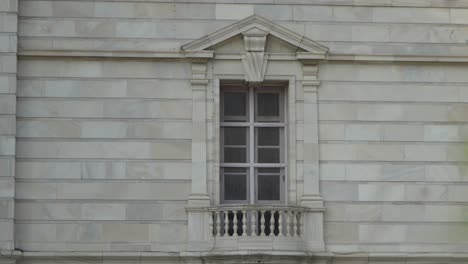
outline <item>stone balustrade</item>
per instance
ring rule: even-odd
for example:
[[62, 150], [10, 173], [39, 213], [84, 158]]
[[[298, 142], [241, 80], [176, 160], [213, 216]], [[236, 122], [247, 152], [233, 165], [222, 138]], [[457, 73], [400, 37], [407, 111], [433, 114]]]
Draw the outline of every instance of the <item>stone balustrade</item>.
[[222, 252], [231, 251], [280, 251], [301, 252], [308, 251], [319, 252], [323, 251], [323, 239], [322, 228], [324, 208], [315, 208], [281, 205], [222, 205], [207, 207], [187, 207], [188, 217], [188, 251], [210, 251]]
[[210, 215], [209, 229], [214, 237], [238, 237], [242, 236], [247, 237], [301, 237], [303, 232], [303, 216], [307, 209], [302, 207], [277, 206], [269, 205], [235, 205], [229, 206], [212, 207], [207, 209]]

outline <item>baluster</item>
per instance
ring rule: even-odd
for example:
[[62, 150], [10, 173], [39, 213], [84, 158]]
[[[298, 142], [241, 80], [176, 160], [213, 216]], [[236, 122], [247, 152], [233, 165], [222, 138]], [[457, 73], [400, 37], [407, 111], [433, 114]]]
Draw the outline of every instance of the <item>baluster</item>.
[[216, 228], [217, 236], [221, 237], [221, 228], [222, 230], [221, 221], [221, 215], [219, 211], [215, 211], [216, 223]]
[[247, 235], [247, 215], [246, 217], [247, 212], [248, 211], [244, 210], [242, 212], [242, 229], [241, 236], [244, 236], [244, 233], [246, 237]]
[[267, 235], [265, 233], [265, 221], [264, 212], [261, 210], [259, 210], [260, 218], [260, 234], [258, 235], [263, 236]]
[[215, 213], [210, 211], [208, 211], [209, 217], [209, 230], [211, 231], [211, 235], [213, 236], [217, 236], [216, 235], [214, 224], [214, 221]]
[[297, 229], [299, 225], [300, 213], [298, 212], [294, 212], [293, 217], [294, 215], [293, 221], [294, 219], [293, 232], [294, 230], [293, 236], [297, 236], [298, 235], [297, 233]]
[[254, 209], [252, 212], [251, 210], [251, 236], [255, 236], [259, 235], [257, 233], [257, 224], [256, 226], [257, 220], [257, 213]]
[[228, 215], [229, 211], [225, 210], [227, 211], [223, 211], [224, 228], [224, 236], [229, 236], [229, 228], [228, 226], [229, 222]]
[[283, 225], [282, 227], [283, 222], [282, 217], [283, 219], [283, 213], [282, 211], [278, 211], [278, 236], [283, 236]]
[[274, 225], [275, 221], [274, 217], [275, 211], [270, 211], [270, 222], [269, 224], [270, 228], [270, 232], [269, 236], [273, 236], [275, 235], [274, 232]]
[[298, 236], [302, 237], [302, 234], [304, 234], [304, 224], [303, 217], [304, 219], [304, 214], [303, 212], [299, 212], [299, 219], [298, 217], [299, 225], [299, 232]]
[[237, 232], [238, 230], [238, 212], [240, 211], [233, 211], [233, 236], [238, 236]]

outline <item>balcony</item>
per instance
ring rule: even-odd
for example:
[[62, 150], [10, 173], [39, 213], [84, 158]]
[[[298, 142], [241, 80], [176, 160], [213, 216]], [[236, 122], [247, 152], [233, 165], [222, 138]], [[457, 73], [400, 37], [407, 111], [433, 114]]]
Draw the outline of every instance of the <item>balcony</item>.
[[225, 205], [227, 206], [187, 208], [188, 216], [188, 251], [263, 251], [288, 251], [301, 252], [308, 251], [319, 252], [324, 250], [323, 237], [323, 208], [315, 209], [295, 206], [273, 205]]

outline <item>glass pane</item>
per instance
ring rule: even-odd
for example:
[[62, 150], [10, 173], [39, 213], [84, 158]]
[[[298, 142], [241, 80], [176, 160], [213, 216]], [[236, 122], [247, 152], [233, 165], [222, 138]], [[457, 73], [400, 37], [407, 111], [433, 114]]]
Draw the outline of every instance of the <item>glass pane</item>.
[[224, 147], [224, 162], [227, 163], [245, 163], [247, 159], [247, 152], [245, 147]]
[[260, 146], [279, 146], [280, 144], [280, 128], [270, 127], [265, 127], [263, 128], [257, 128], [257, 132], [258, 144]]
[[280, 200], [280, 176], [278, 175], [259, 175], [257, 176], [258, 200]]
[[247, 177], [244, 173], [244, 175], [234, 174], [235, 175], [229, 174], [225, 174], [224, 177], [224, 200], [247, 200]]
[[223, 100], [224, 110], [223, 112], [225, 117], [229, 117], [225, 119], [229, 120], [236, 119], [245, 120], [247, 115], [246, 111], [247, 107], [247, 93], [243, 92], [224, 92], [223, 95]]
[[258, 168], [258, 173], [261, 174], [280, 174], [280, 168]]
[[246, 146], [247, 129], [246, 128], [232, 127], [225, 127], [224, 129], [223, 127], [224, 137], [224, 143], [225, 145], [229, 145]]
[[257, 156], [257, 162], [262, 163], [280, 163], [280, 149], [278, 148], [258, 148], [257, 151], [258, 158]]
[[280, 113], [280, 102], [279, 104], [280, 98], [279, 93], [257, 93], [257, 116], [270, 117], [279, 117]]

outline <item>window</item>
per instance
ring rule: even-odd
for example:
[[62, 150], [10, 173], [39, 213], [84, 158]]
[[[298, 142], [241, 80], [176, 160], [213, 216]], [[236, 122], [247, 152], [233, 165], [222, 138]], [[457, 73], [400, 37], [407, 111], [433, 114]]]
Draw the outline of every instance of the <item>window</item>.
[[284, 199], [286, 159], [285, 154], [285, 133], [286, 129], [285, 114], [285, 104], [284, 89], [274, 86], [252, 87], [223, 85], [221, 89], [220, 141], [220, 162], [221, 202], [234, 204], [283, 203]]

